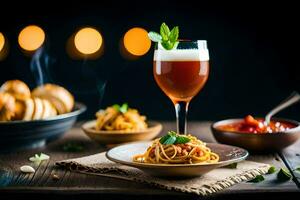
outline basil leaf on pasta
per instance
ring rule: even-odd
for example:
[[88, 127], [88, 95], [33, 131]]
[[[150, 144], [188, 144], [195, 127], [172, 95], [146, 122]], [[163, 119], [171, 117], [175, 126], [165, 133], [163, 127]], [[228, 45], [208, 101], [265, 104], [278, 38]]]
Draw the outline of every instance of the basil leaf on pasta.
[[176, 140], [176, 136], [169, 136], [169, 137], [166, 141], [165, 140], [163, 144], [166, 145], [170, 144], [174, 144], [174, 143]]
[[127, 103], [123, 103], [121, 107], [119, 109], [120, 112], [124, 114], [125, 113], [128, 111], [128, 104]]
[[119, 111], [120, 107], [120, 105], [116, 104], [115, 103], [112, 107], [116, 110]]
[[162, 137], [161, 137], [159, 142], [162, 144], [164, 144], [164, 142], [171, 136], [167, 134], [168, 135], [166, 135]]
[[187, 137], [183, 136], [177, 136], [176, 140], [174, 144], [184, 144], [190, 141], [191, 140]]

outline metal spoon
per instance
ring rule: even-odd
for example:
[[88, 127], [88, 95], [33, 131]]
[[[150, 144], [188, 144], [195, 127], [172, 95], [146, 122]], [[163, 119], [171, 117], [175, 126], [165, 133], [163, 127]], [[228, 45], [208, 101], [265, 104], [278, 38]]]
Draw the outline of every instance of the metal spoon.
[[268, 125], [269, 124], [272, 117], [272, 116], [276, 114], [282, 110], [286, 108], [299, 101], [300, 100], [300, 96], [299, 93], [294, 91], [290, 96], [283, 101], [277, 106], [270, 111], [266, 116], [265, 119], [265, 123]]

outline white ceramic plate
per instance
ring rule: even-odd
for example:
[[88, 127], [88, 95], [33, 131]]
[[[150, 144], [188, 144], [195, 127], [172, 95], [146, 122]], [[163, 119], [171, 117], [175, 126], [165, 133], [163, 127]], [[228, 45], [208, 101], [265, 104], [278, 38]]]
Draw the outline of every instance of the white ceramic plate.
[[220, 157], [220, 161], [216, 163], [212, 163], [184, 164], [157, 164], [141, 163], [133, 162], [132, 158], [135, 155], [144, 153], [151, 144], [151, 142], [136, 142], [132, 143], [126, 144], [110, 149], [106, 154], [106, 157], [110, 160], [114, 162], [122, 164], [140, 169], [149, 174], [155, 176], [178, 177], [188, 177], [199, 176], [212, 170], [216, 168], [239, 162], [246, 159], [249, 154], [247, 150], [238, 147], [220, 144], [214, 143], [207, 143], [207, 145], [213, 152], [217, 153]]

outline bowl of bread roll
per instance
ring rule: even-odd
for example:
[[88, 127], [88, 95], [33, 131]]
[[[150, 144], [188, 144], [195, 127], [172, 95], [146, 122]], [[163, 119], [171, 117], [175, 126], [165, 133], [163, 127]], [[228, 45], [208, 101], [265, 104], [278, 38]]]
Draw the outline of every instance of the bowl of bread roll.
[[46, 144], [46, 142], [53, 140], [59, 137], [73, 126], [79, 114], [80, 114], [86, 110], [86, 108], [83, 104], [75, 102], [72, 94], [66, 89], [58, 85], [48, 83], [37, 87], [32, 90], [31, 91], [25, 82], [18, 80], [8, 80], [0, 88], [0, 134], [1, 138], [0, 143], [0, 151], [5, 151], [18, 150], [26, 148], [33, 148], [42, 146]]

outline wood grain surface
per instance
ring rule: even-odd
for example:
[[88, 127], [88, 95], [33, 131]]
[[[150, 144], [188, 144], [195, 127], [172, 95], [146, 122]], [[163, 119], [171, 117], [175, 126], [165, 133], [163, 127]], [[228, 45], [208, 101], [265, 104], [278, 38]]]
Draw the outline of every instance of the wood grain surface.
[[[90, 140], [83, 132], [80, 128], [80, 123], [79, 123], [61, 138], [48, 144], [47, 146], [41, 148], [30, 150], [25, 150], [20, 152], [0, 153], [0, 193], [16, 197], [22, 197], [23, 194], [32, 195], [43, 194], [48, 193], [47, 197], [51, 197], [55, 195], [80, 195], [87, 194], [93, 196], [102, 195], [103, 197], [118, 198], [126, 197], [133, 199], [140, 195], [151, 197], [156, 196], [156, 199], [174, 196], [181, 198], [191, 198], [190, 195], [159, 189], [138, 183], [106, 177], [102, 177], [71, 172], [56, 167], [54, 163], [59, 160], [78, 157], [85, 156], [105, 151], [108, 147], [99, 145]], [[227, 189], [213, 196], [217, 198], [231, 198], [233, 193], [235, 198], [241, 198], [245, 195], [256, 195], [268, 193], [276, 194], [276, 197], [287, 195], [291, 195], [300, 192], [298, 187], [300, 178], [299, 173], [293, 171], [294, 179], [286, 182], [279, 182], [276, 177], [276, 174], [267, 175], [265, 181], [258, 183], [241, 183]], [[248, 158], [254, 161], [268, 163], [273, 165], [277, 168], [285, 167], [291, 170], [295, 169], [300, 163], [300, 142], [280, 152], [272, 154], [260, 155], [252, 155]], [[209, 142], [215, 142], [210, 130], [210, 122], [189, 122], [189, 132], [196, 135], [202, 140]], [[36, 172], [32, 174], [25, 174], [19, 171], [20, 166], [24, 165], [33, 164], [27, 159], [35, 154], [42, 152], [51, 156], [50, 160], [44, 161], [37, 166], [34, 166]], [[79, 152], [66, 152], [62, 147], [68, 143], [73, 143], [83, 145], [83, 150]], [[163, 122], [163, 133], [167, 130], [175, 130], [175, 122]]]

